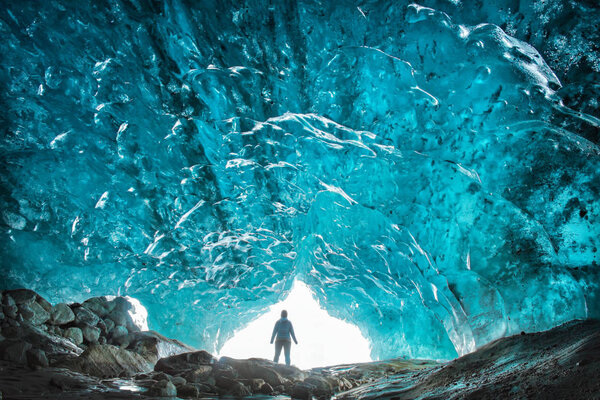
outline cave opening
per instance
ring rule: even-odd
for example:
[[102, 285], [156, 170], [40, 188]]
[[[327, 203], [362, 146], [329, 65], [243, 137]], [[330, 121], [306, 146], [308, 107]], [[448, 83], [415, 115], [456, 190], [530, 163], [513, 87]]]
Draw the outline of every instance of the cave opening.
[[292, 364], [302, 369], [352, 363], [373, 361], [371, 354], [371, 344], [357, 326], [332, 316], [319, 304], [310, 288], [303, 282], [296, 279], [287, 297], [283, 300], [269, 307], [267, 311], [243, 328], [235, 332], [233, 337], [226, 341], [218, 355], [242, 359], [254, 357], [272, 359], [274, 350], [274, 346], [269, 342], [274, 323], [279, 319], [281, 310], [286, 309], [289, 313], [289, 318], [292, 322], [299, 344], [292, 346], [291, 356]]

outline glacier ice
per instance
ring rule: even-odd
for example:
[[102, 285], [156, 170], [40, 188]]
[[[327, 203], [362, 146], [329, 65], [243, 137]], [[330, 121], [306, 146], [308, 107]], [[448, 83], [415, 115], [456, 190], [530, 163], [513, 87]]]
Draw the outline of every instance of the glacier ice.
[[142, 1], [56, 2], [12, 2], [0, 10], [2, 158], [1, 190], [2, 287], [30, 286], [52, 301], [79, 300], [97, 295], [118, 294], [136, 297], [149, 311], [149, 325], [164, 334], [212, 351], [271, 305], [284, 298], [296, 278], [308, 284], [330, 314], [356, 324], [370, 341], [374, 358], [397, 356], [451, 358], [496, 338], [516, 332], [546, 329], [573, 318], [600, 317], [598, 254], [600, 228], [599, 75], [597, 5], [568, 1], [483, 1], [480, 8], [441, 0], [420, 3], [368, 1], [295, 2], [227, 1]]

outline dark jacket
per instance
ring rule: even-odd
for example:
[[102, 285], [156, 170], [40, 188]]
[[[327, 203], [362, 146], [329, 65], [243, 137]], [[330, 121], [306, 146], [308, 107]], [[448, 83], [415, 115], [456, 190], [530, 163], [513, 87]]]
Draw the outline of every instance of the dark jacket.
[[274, 327], [271, 339], [272, 344], [276, 336], [278, 340], [287, 341], [291, 341], [291, 337], [297, 345], [297, 341], [296, 339], [291, 321], [286, 318], [280, 318], [276, 323]]

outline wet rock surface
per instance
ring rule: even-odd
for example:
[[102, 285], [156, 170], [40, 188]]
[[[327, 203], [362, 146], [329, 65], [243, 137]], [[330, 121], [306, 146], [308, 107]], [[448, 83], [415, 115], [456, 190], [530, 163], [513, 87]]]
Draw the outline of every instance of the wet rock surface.
[[[242, 360], [228, 357], [217, 358], [205, 351], [197, 350], [152, 331], [130, 330], [126, 306], [121, 299], [115, 303], [102, 298], [91, 299], [82, 305], [51, 305], [30, 291], [18, 291], [14, 299], [11, 293], [2, 293], [3, 306], [16, 306], [15, 319], [4, 312], [0, 324], [0, 390], [5, 398], [122, 398], [203, 398], [261, 396], [298, 399], [417, 399], [494, 399], [549, 398], [590, 399], [600, 394], [600, 320], [575, 321], [544, 332], [523, 334], [494, 341], [467, 355], [446, 363], [423, 360], [395, 359], [369, 363], [344, 365], [304, 370], [258, 358]], [[44, 323], [22, 315], [23, 304], [32, 309], [40, 308], [49, 315]], [[82, 340], [72, 340], [73, 332], [81, 332]]]

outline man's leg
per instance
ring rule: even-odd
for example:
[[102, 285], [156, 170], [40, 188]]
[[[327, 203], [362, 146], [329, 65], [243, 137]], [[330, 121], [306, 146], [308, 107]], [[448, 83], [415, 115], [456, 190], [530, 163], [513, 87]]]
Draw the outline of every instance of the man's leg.
[[275, 343], [275, 354], [273, 362], [278, 363], [282, 347], [282, 342], [278, 340], [276, 340]]
[[286, 341], [283, 343], [285, 356], [286, 365], [290, 366], [290, 357], [291, 341]]

